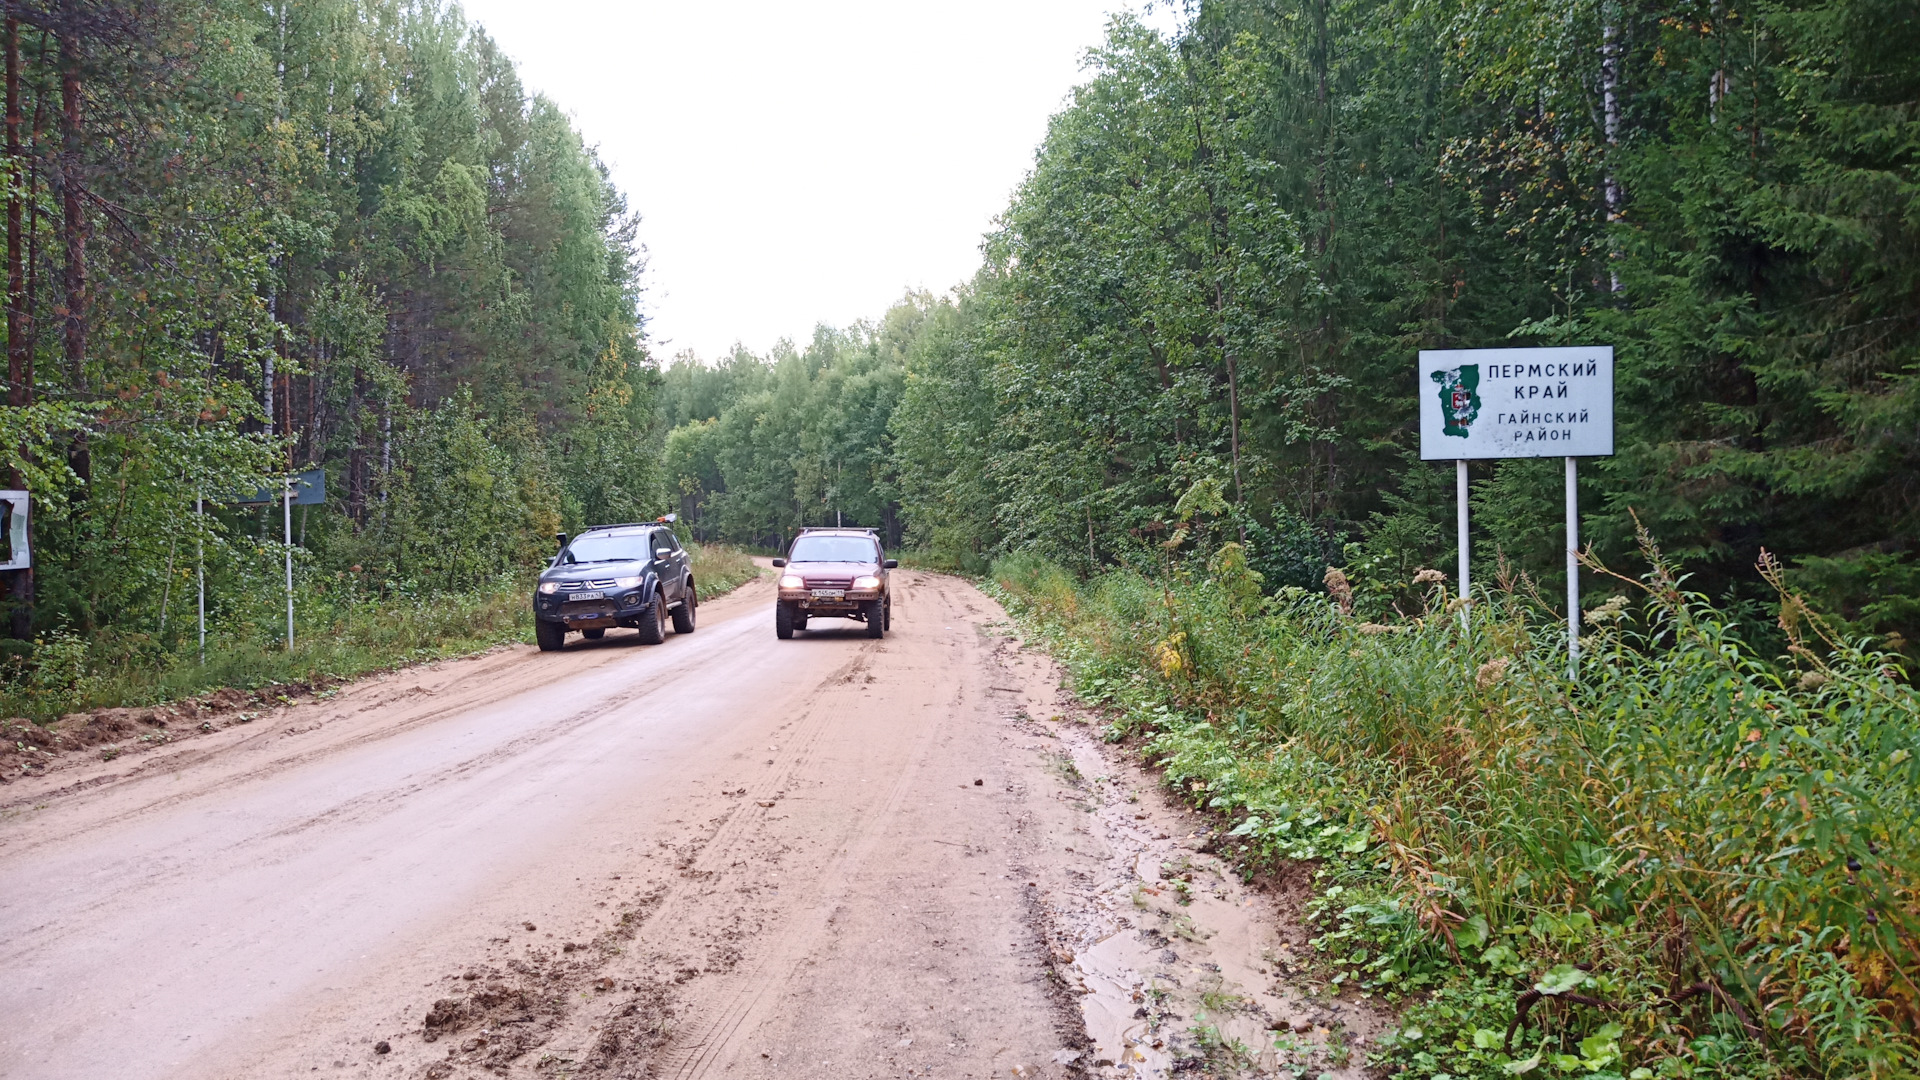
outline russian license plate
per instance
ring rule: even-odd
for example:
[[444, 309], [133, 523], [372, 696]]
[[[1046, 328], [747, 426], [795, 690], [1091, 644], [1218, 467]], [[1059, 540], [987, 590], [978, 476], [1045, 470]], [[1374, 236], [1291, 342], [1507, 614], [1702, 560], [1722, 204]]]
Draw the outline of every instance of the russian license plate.
[[589, 591], [585, 592], [575, 592], [567, 594], [569, 601], [580, 601], [604, 599], [606, 595], [604, 591]]
[[815, 589], [810, 591], [813, 599], [844, 599], [845, 595], [845, 590], [839, 589]]

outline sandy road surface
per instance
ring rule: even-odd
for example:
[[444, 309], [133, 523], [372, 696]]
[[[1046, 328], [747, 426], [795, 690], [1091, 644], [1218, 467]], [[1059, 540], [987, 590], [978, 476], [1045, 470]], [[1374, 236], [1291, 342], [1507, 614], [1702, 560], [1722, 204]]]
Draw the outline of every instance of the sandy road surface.
[[[1158, 978], [1181, 982], [1149, 901], [1178, 827], [1133, 811], [1140, 779], [1088, 781], [1103, 759], [1085, 733], [1066, 751], [1028, 715], [1053, 709], [1051, 668], [1013, 645], [987, 598], [954, 578], [899, 572], [893, 634], [873, 642], [857, 628], [774, 639], [767, 581], [704, 606], [698, 631], [649, 649], [622, 630], [554, 657], [522, 648], [400, 673], [139, 759], [120, 759], [0, 788], [0, 1077], [492, 1076], [1030, 1076], [1117, 1072], [1111, 1061], [1157, 1074], [1182, 1044]], [[1219, 892], [1242, 968], [1271, 953], [1246, 926], [1254, 899]], [[1176, 932], [1193, 919], [1168, 905], [1158, 920]], [[1262, 1013], [1252, 1032], [1293, 1022]]]

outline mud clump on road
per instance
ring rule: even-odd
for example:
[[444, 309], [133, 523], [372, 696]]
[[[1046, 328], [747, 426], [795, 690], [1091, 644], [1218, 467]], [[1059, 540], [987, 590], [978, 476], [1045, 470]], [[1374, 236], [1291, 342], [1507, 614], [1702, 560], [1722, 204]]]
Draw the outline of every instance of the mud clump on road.
[[559, 985], [540, 985], [560, 982], [548, 973], [528, 969], [513, 986], [495, 977], [464, 996], [442, 998], [434, 1002], [423, 1023], [422, 1040], [430, 1043], [474, 1032], [448, 1053], [448, 1060], [428, 1066], [427, 1077], [448, 1075], [441, 1070], [454, 1062], [492, 1068], [504, 1066], [544, 1043], [556, 1017], [564, 1011], [565, 990]]
[[[637, 981], [626, 986], [626, 999], [609, 1004], [604, 996], [622, 989], [621, 984], [602, 974], [608, 960], [621, 953], [665, 894], [660, 888], [635, 893], [614, 925], [587, 942], [563, 942], [557, 951], [539, 947], [499, 965], [475, 964], [447, 980], [472, 987], [467, 993], [437, 998], [426, 1013], [419, 1031], [422, 1042], [459, 1041], [421, 1074], [426, 1080], [441, 1080], [459, 1066], [475, 1066], [502, 1074], [532, 1051], [547, 1047], [579, 1002], [591, 1000], [605, 1018], [591, 1047], [581, 1059], [567, 1061], [576, 1076], [619, 1078], [646, 1076], [652, 1054], [668, 1043], [674, 1013], [672, 984]], [[531, 932], [537, 925], [527, 920], [519, 924]]]
[[649, 1072], [648, 1062], [653, 1055], [671, 1042], [674, 1013], [672, 992], [667, 987], [649, 983], [637, 985], [625, 1003], [616, 1010], [602, 1029], [584, 1063], [588, 1074], [612, 1078], [643, 1077]]

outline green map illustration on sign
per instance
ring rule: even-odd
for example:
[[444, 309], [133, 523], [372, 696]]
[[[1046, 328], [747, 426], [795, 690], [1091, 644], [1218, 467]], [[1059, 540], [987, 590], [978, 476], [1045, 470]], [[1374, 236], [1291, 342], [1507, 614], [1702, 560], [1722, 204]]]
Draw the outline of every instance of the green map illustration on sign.
[[1478, 365], [1463, 365], [1457, 368], [1433, 372], [1430, 377], [1439, 385], [1439, 395], [1444, 420], [1443, 435], [1465, 438], [1469, 435], [1468, 429], [1477, 417], [1481, 406], [1481, 401], [1477, 391], [1479, 376]]

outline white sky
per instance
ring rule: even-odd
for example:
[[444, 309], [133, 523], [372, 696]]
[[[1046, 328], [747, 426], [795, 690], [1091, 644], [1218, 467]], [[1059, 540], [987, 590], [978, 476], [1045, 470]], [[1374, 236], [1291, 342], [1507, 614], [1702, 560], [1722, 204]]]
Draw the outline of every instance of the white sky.
[[[642, 220], [640, 236], [650, 253], [644, 300], [653, 352], [663, 362], [685, 348], [712, 360], [738, 341], [759, 352], [784, 335], [804, 342], [819, 321], [839, 325], [878, 315], [909, 286], [942, 292], [970, 277], [979, 262], [978, 242], [1026, 172], [1050, 117], [1079, 80], [1083, 51], [1101, 41], [1108, 11], [1142, 6], [1134, 0], [998, 0], [795, 3], [754, 0], [460, 0], [465, 9], [518, 63], [526, 87], [555, 99], [604, 158]], [[1170, 29], [1177, 20], [1165, 9], [1149, 13], [1152, 24]]]

